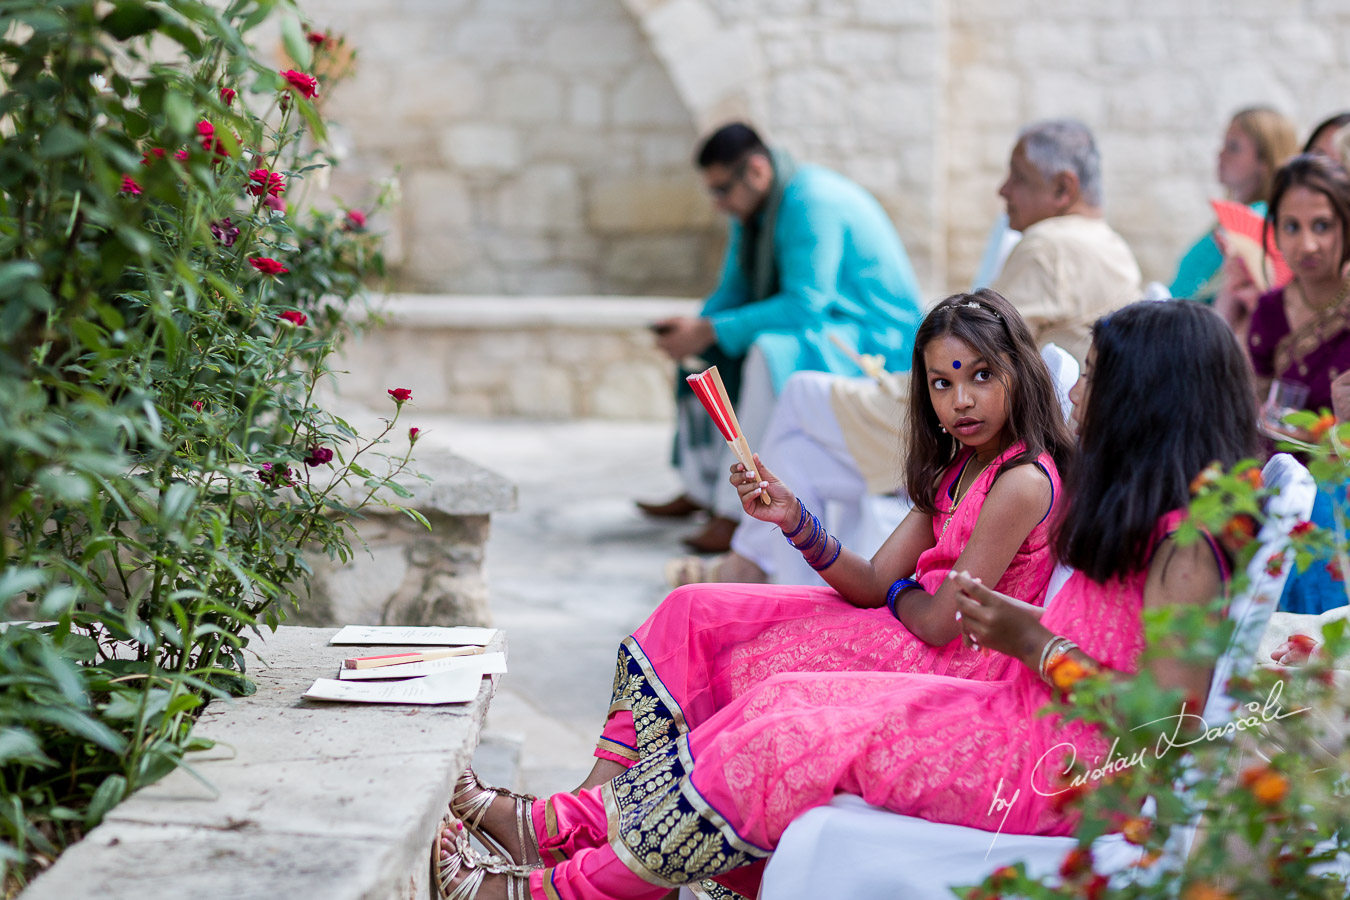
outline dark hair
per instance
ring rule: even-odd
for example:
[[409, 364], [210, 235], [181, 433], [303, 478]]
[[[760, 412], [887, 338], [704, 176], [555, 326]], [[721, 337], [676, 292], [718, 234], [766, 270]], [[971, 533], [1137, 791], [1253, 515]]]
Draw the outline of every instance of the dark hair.
[[1313, 152], [1313, 147], [1324, 132], [1330, 129], [1338, 130], [1350, 124], [1350, 110], [1332, 115], [1315, 126], [1302, 150], [1303, 154]]
[[1079, 453], [1063, 480], [1068, 502], [1056, 536], [1058, 558], [1100, 583], [1148, 568], [1149, 540], [1161, 515], [1189, 504], [1191, 481], [1213, 461], [1227, 467], [1257, 452], [1256, 411], [1250, 371], [1243, 351], [1227, 324], [1208, 307], [1185, 300], [1136, 302], [1099, 319], [1093, 327], [1093, 350], [1086, 407], [1080, 415]]
[[1317, 153], [1305, 153], [1294, 157], [1275, 174], [1265, 221], [1267, 232], [1275, 235], [1280, 203], [1285, 193], [1293, 187], [1300, 186], [1325, 195], [1339, 220], [1342, 238], [1342, 265], [1350, 258], [1350, 174], [1336, 161]]
[[705, 169], [713, 165], [734, 166], [752, 154], [758, 153], [768, 155], [768, 149], [757, 133], [748, 125], [738, 121], [721, 127], [706, 138], [700, 146], [695, 158], [696, 166], [701, 169]]
[[926, 315], [916, 334], [912, 359], [905, 471], [905, 486], [913, 505], [923, 513], [936, 514], [937, 485], [963, 446], [953, 436], [940, 430], [940, 423], [930, 397], [924, 349], [934, 340], [949, 336], [965, 342], [980, 355], [1003, 384], [1008, 398], [1008, 431], [1027, 448], [1003, 464], [998, 474], [1019, 465], [1035, 462], [1041, 454], [1049, 451], [1058, 469], [1068, 464], [1074, 447], [1049, 370], [1038, 351], [1033, 336], [1015, 307], [994, 290], [982, 289], [973, 293], [952, 295], [939, 303]]

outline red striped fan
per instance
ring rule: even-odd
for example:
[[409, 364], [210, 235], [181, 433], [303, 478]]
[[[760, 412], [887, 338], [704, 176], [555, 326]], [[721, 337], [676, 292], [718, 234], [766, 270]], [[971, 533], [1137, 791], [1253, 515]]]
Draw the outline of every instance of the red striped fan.
[[[739, 424], [717, 367], [713, 366], [703, 372], [687, 376], [686, 380], [745, 469], [752, 477], [756, 477], [753, 456], [741, 432]], [[772, 503], [766, 491], [759, 496], [764, 506]]]

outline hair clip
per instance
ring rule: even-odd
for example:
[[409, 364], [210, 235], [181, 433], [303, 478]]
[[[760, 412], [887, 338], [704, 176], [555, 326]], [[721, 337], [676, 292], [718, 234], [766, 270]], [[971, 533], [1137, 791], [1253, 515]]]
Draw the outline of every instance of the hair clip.
[[960, 305], [970, 308], [982, 310], [991, 314], [997, 318], [1002, 318], [998, 311], [977, 301], [972, 300]]

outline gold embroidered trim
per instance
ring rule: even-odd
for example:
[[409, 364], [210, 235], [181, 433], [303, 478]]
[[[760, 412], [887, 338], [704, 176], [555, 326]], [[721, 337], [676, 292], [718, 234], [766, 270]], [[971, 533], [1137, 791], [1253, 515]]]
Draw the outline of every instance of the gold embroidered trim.
[[[545, 803], [545, 832], [547, 838], [556, 838], [559, 833], [556, 810], [551, 796]], [[555, 848], [548, 850], [555, 862], [560, 863], [567, 858], [561, 850]]]
[[597, 748], [604, 751], [623, 757], [625, 759], [635, 762], [639, 761], [640, 757], [637, 751], [630, 747], [603, 737], [600, 737], [597, 743]]
[[1346, 279], [1332, 303], [1299, 329], [1288, 333], [1277, 343], [1274, 353], [1274, 367], [1273, 377], [1278, 378], [1296, 362], [1300, 364], [1300, 374], [1306, 374], [1307, 368], [1303, 363], [1306, 356], [1350, 329], [1350, 303], [1345, 302], [1350, 295], [1350, 279]]

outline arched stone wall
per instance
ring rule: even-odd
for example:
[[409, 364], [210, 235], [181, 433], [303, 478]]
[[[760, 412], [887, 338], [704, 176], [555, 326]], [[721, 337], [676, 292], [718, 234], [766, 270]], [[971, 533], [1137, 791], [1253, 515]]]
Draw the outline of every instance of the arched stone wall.
[[724, 232], [709, 208], [688, 162], [699, 129], [620, 0], [309, 0], [302, 7], [313, 26], [345, 34], [358, 50], [356, 75], [333, 90], [327, 110], [340, 125], [334, 138], [347, 157], [334, 174], [334, 186], [346, 202], [359, 205], [373, 193], [370, 179], [398, 173], [403, 198], [399, 209], [376, 226], [389, 231], [395, 281], [402, 289], [481, 294], [554, 294], [645, 293], [695, 295], [708, 289], [714, 279]]

